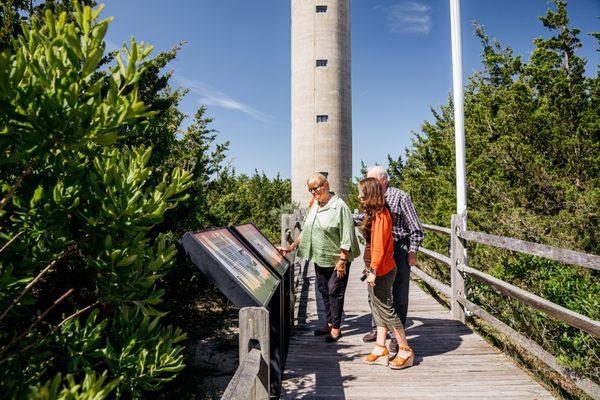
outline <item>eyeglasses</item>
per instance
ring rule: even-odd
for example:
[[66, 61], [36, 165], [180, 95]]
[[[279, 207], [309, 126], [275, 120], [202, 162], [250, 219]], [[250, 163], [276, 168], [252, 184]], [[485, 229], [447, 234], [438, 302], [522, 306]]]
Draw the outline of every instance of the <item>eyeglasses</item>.
[[322, 186], [321, 184], [321, 186], [313, 187], [309, 187], [308, 190], [310, 193], [314, 193], [318, 191]]

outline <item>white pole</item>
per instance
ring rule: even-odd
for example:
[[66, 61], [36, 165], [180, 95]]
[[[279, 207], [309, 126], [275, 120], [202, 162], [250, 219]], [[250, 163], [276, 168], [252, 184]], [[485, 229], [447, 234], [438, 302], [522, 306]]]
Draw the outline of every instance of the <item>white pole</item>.
[[467, 265], [467, 250], [463, 242], [456, 236], [458, 231], [466, 231], [466, 213], [467, 209], [466, 198], [465, 134], [464, 129], [464, 117], [461, 46], [460, 0], [450, 0], [453, 77], [453, 94], [455, 129], [456, 186], [457, 198], [457, 218], [453, 217], [452, 230], [453, 245], [452, 249], [451, 282], [452, 293], [451, 300], [452, 312], [455, 317], [464, 323], [469, 313], [460, 305], [459, 298], [467, 299], [467, 289], [464, 273], [460, 271], [460, 266]]
[[[467, 211], [466, 197], [466, 176], [465, 153], [464, 115], [463, 96], [462, 65], [461, 53], [460, 6], [460, 0], [450, 0], [451, 20], [452, 57], [453, 73], [453, 94], [455, 129], [455, 142], [456, 176], [457, 208], [457, 214], [462, 215]], [[464, 218], [464, 224], [466, 229], [466, 218]]]

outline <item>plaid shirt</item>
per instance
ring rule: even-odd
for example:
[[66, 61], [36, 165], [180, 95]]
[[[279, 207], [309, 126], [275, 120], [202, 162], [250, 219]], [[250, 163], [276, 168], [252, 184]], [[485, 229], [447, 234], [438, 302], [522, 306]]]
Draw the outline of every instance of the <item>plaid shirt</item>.
[[[409, 251], [416, 253], [424, 238], [424, 235], [419, 218], [409, 195], [398, 188], [388, 187], [385, 193], [386, 202], [390, 209], [393, 223], [392, 228], [392, 232], [395, 242], [409, 237], [410, 242]], [[365, 214], [359, 214], [354, 217], [354, 221], [358, 226], [362, 221]]]
[[420, 221], [411, 199], [410, 196], [403, 191], [392, 187], [388, 187], [385, 193], [385, 198], [391, 212], [393, 221], [392, 232], [395, 240], [400, 240], [408, 237], [410, 241], [409, 251], [417, 252], [418, 249], [424, 238], [424, 236]]

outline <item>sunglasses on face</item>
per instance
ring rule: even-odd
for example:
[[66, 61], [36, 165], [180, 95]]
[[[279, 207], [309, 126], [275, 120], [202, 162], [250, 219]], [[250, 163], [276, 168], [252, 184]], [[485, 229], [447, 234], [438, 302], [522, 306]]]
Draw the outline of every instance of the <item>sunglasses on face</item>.
[[319, 186], [315, 187], [309, 187], [308, 190], [310, 193], [315, 193], [323, 186]]

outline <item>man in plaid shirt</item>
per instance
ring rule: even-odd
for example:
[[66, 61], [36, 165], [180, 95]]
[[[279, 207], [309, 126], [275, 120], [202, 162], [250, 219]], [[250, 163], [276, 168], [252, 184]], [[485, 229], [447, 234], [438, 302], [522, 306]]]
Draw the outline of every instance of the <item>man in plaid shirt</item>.
[[[375, 166], [368, 169], [367, 176], [378, 179], [384, 191], [386, 202], [390, 209], [393, 223], [392, 230], [394, 241], [394, 258], [397, 268], [396, 278], [393, 287], [393, 304], [396, 312], [405, 327], [406, 323], [409, 297], [410, 265], [417, 265], [417, 251], [423, 240], [424, 236], [420, 221], [409, 195], [403, 191], [389, 186], [388, 175], [385, 169], [380, 166]], [[373, 331], [366, 334], [362, 339], [366, 342], [376, 341], [376, 328], [373, 320], [372, 322]], [[394, 352], [399, 348], [397, 342], [394, 337], [390, 344], [390, 350]], [[358, 226], [361, 222], [364, 216], [360, 214], [353, 219]]]

